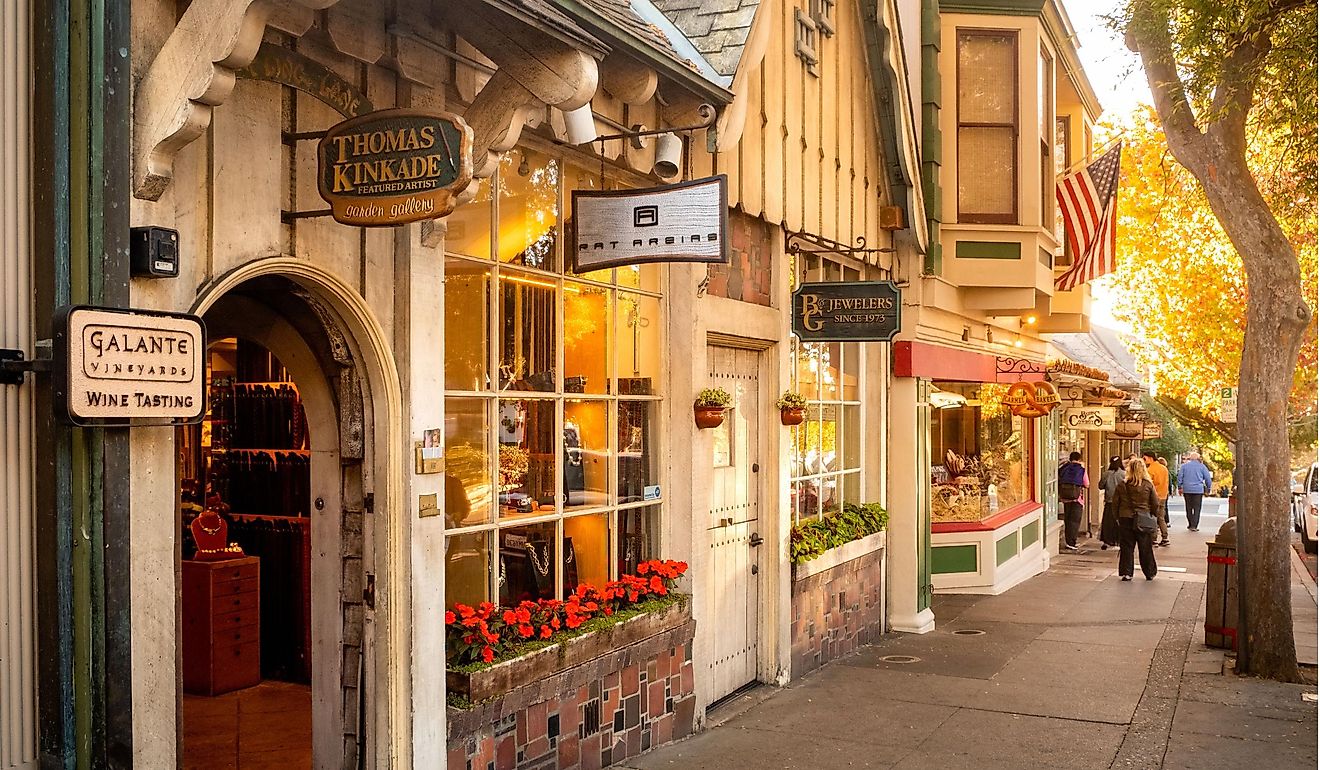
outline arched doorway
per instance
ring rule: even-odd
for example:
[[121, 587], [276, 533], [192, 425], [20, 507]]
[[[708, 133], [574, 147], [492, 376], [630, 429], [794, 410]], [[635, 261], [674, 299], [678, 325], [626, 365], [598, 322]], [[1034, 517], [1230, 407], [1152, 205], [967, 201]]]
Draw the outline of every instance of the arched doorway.
[[[370, 766], [374, 726], [369, 719], [381, 694], [373, 685], [377, 644], [371, 633], [377, 557], [370, 548], [377, 440], [371, 380], [345, 318], [308, 282], [268, 273], [232, 283], [201, 308], [209, 330], [208, 418], [201, 426], [179, 430], [177, 471], [180, 493], [180, 659], [184, 692], [181, 701], [184, 767], [244, 766], [333, 767]], [[219, 554], [200, 547], [221, 521], [227, 532]], [[235, 542], [243, 555], [228, 549]]]

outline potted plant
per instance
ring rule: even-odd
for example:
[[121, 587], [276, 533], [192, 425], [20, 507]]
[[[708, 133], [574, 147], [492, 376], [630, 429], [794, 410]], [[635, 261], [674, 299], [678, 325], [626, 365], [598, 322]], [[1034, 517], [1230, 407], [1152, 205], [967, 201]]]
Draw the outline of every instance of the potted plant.
[[705, 388], [697, 394], [694, 404], [694, 415], [697, 426], [702, 429], [718, 427], [724, 421], [724, 412], [732, 403], [732, 395], [722, 388]]
[[801, 424], [805, 418], [807, 401], [804, 396], [794, 391], [785, 391], [777, 401], [777, 405], [780, 410], [782, 425], [792, 426]]

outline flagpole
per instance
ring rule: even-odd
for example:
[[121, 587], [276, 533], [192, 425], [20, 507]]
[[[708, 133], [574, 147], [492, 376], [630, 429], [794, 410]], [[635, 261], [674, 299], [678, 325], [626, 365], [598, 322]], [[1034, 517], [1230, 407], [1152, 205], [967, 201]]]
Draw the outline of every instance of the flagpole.
[[1091, 162], [1093, 158], [1102, 156], [1115, 145], [1122, 142], [1127, 133], [1121, 133], [1113, 138], [1099, 149], [1089, 154], [1081, 160], [1076, 162], [1061, 172], [1056, 175], [1056, 183], [1059, 180]]

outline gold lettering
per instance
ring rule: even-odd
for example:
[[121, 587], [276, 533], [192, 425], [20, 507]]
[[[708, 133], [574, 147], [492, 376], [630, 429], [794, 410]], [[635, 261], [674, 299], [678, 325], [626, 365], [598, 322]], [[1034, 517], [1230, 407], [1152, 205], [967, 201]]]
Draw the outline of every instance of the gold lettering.
[[812, 294], [803, 294], [802, 320], [804, 328], [809, 331], [819, 331], [823, 326], [822, 321], [814, 320], [823, 313], [820, 308], [819, 296]]
[[435, 145], [435, 126], [431, 125], [425, 125], [420, 130], [420, 136], [421, 140], [420, 149], [429, 149]]

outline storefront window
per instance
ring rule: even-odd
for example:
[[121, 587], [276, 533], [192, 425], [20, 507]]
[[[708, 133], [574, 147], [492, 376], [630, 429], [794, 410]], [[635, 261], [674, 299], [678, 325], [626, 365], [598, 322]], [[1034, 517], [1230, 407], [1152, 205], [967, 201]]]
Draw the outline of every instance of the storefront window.
[[1031, 486], [1031, 434], [1028, 419], [1012, 415], [1002, 401], [1008, 390], [1008, 385], [941, 382], [932, 385], [931, 450], [932, 520], [937, 522], [960, 521], [978, 521], [1033, 498]]
[[[574, 276], [563, 252], [568, 197], [575, 184], [590, 190], [619, 184], [532, 150], [507, 153], [493, 182], [494, 195], [458, 208], [465, 222], [496, 222], [492, 248], [481, 254], [471, 233], [457, 251], [446, 246], [445, 276], [446, 500], [448, 603], [493, 600], [506, 604], [526, 599], [561, 597], [581, 582], [602, 583], [657, 555], [662, 497], [659, 436], [662, 341], [660, 267], [653, 265], [615, 268]], [[484, 205], [485, 213], [467, 211]]]
[[[808, 400], [805, 421], [792, 429], [792, 475], [790, 491], [795, 521], [818, 517], [839, 511], [845, 503], [861, 503], [864, 432], [862, 426], [861, 344], [857, 343], [827, 342], [803, 342], [793, 337], [793, 388]], [[808, 255], [802, 262], [802, 281], [857, 281], [861, 279], [860, 270]]]

